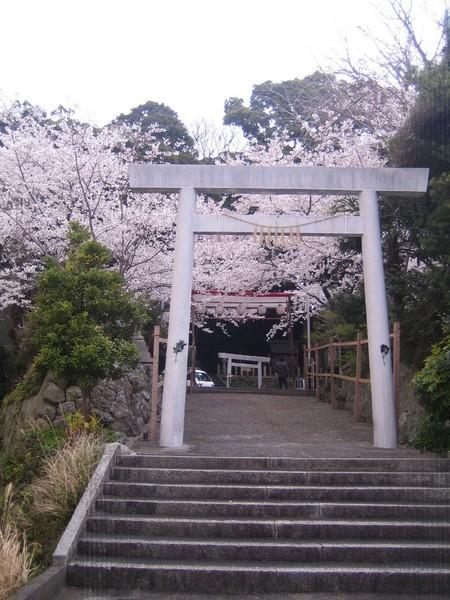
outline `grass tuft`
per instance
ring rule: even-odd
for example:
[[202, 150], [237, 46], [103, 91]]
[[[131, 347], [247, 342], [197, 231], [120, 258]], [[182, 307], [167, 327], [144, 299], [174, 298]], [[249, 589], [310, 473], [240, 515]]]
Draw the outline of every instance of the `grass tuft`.
[[97, 464], [102, 452], [103, 446], [102, 441], [95, 435], [88, 433], [82, 433], [71, 440], [46, 460], [43, 465], [41, 475], [31, 483], [29, 490], [33, 511], [37, 515], [52, 517], [57, 521], [65, 523], [73, 512]]
[[33, 572], [32, 565], [33, 558], [27, 547], [25, 534], [20, 535], [13, 523], [11, 519], [11, 515], [13, 506], [12, 499], [12, 483], [6, 487], [3, 503], [3, 508], [0, 517], [0, 600], [5, 600], [15, 591], [26, 584]]

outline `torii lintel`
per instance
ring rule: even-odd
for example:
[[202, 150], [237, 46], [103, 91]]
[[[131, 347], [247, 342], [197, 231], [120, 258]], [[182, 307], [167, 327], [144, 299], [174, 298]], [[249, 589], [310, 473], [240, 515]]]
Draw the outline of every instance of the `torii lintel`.
[[132, 191], [141, 193], [152, 192], [174, 193], [184, 188], [192, 188], [201, 193], [260, 193], [283, 194], [295, 193], [312, 194], [357, 194], [364, 190], [410, 196], [421, 195], [427, 190], [428, 168], [381, 168], [266, 166], [190, 165], [174, 165], [134, 164], [129, 167], [130, 184]]

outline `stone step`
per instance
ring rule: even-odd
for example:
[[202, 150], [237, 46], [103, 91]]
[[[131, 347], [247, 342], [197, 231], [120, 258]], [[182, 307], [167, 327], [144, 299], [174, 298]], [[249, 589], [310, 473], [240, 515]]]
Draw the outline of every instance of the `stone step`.
[[404, 593], [412, 592], [425, 594], [450, 592], [450, 567], [425, 567], [414, 565], [396, 567], [376, 564], [351, 566], [344, 563], [308, 563], [304, 565], [287, 565], [283, 563], [242, 563], [159, 561], [106, 560], [102, 557], [85, 560], [77, 558], [67, 566], [67, 584], [96, 588], [106, 586], [122, 589], [137, 588], [152, 590], [200, 591], [204, 593], [239, 592], [298, 592], [345, 591]]
[[131, 455], [118, 457], [118, 465], [132, 467], [174, 468], [197, 469], [232, 469], [259, 470], [330, 471], [363, 471], [416, 472], [420, 473], [429, 472], [450, 472], [450, 459], [422, 458], [403, 458], [399, 459], [367, 458], [282, 458], [248, 457], [227, 457], [156, 455]]
[[437, 523], [425, 521], [418, 521], [340, 520], [277, 519], [273, 520], [241, 518], [206, 518], [192, 517], [188, 518], [106, 514], [97, 513], [87, 520], [87, 531], [105, 534], [124, 535], [189, 537], [198, 538], [211, 537], [290, 539], [359, 539], [420, 540], [424, 541], [445, 540], [450, 539], [450, 523]]
[[348, 501], [355, 502], [362, 501], [373, 502], [382, 501], [439, 504], [449, 502], [450, 496], [448, 488], [420, 487], [411, 487], [335, 486], [331, 487], [317, 486], [295, 486], [279, 485], [275, 486], [255, 485], [242, 485], [174, 484], [168, 483], [162, 484], [110, 481], [103, 486], [103, 491], [105, 495], [117, 497], [164, 498], [216, 499], [279, 500], [320, 501]]
[[204, 539], [139, 538], [95, 535], [91, 534], [80, 539], [78, 545], [79, 554], [91, 556], [113, 556], [146, 559], [199, 560], [222, 561], [252, 561], [319, 562], [323, 561], [361, 563], [365, 562], [390, 563], [446, 563], [450, 564], [450, 543], [406, 542], [393, 542], [387, 543], [383, 541], [359, 542], [342, 540], [334, 542], [325, 542], [321, 540], [300, 541], [296, 540], [248, 540], [222, 539], [218, 540]]
[[377, 472], [363, 471], [359, 472], [331, 471], [275, 471], [253, 470], [177, 469], [142, 468], [136, 467], [116, 467], [111, 470], [111, 479], [119, 481], [158, 483], [209, 483], [234, 484], [238, 483], [266, 485], [337, 485], [400, 486], [404, 485], [410, 487], [418, 486], [435, 487], [450, 487], [450, 473], [427, 472], [423, 473], [405, 472]]
[[386, 504], [334, 503], [315, 503], [276, 501], [244, 501], [228, 500], [224, 501], [214, 500], [154, 500], [135, 498], [119, 499], [106, 497], [97, 500], [96, 506], [99, 511], [114, 513], [125, 513], [129, 515], [155, 515], [227, 517], [296, 518], [321, 519], [385, 519], [410, 520], [425, 520], [442, 521], [450, 518], [450, 505], [405, 504], [393, 503]]
[[68, 583], [103, 590], [108, 587], [126, 590], [145, 590], [145, 594], [202, 593], [202, 598], [217, 598], [225, 591], [235, 599], [257, 592], [256, 600], [276, 592], [280, 599], [306, 594], [313, 600], [317, 594], [330, 594], [330, 600], [350, 600], [354, 591], [358, 600], [369, 594], [411, 598], [419, 593], [423, 599], [450, 591], [450, 461], [442, 459], [290, 459], [171, 456], [125, 456], [120, 458], [96, 503], [96, 512], [87, 519], [86, 531], [78, 541], [78, 555], [69, 563], [67, 571]]
[[[94, 590], [66, 586], [56, 600], [212, 600], [211, 598], [202, 593], [170, 592], [165, 591], [161, 592], [135, 589], [123, 591], [105, 588]], [[270, 593], [263, 596], [256, 594], [239, 593], [231, 595], [224, 593], [214, 593], [213, 600], [399, 600], [399, 594], [376, 593], [326, 592], [308, 592], [306, 593]], [[402, 597], [406, 600], [425, 600], [423, 594], [409, 594]], [[439, 600], [448, 600], [448, 596], [440, 594], [428, 594], [426, 599]]]

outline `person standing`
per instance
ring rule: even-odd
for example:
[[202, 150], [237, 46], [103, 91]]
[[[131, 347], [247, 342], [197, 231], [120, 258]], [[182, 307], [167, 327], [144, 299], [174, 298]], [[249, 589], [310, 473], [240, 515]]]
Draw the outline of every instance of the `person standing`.
[[288, 366], [283, 357], [281, 357], [279, 361], [275, 367], [275, 371], [278, 377], [279, 387], [281, 390], [283, 387], [288, 390]]

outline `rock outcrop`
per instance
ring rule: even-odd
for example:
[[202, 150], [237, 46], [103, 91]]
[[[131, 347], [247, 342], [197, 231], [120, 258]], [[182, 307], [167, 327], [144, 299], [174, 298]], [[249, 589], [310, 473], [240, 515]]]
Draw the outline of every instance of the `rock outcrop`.
[[[90, 407], [103, 423], [118, 432], [128, 436], [136, 436], [142, 434], [148, 424], [150, 416], [151, 378], [151, 360], [150, 356], [143, 347], [144, 339], [138, 338], [135, 342], [139, 352], [139, 362], [137, 367], [118, 380], [105, 380], [100, 382], [91, 393]], [[81, 409], [82, 393], [80, 387], [73, 385], [67, 386], [65, 382], [57, 380], [48, 374], [37, 394], [22, 401], [20, 405], [12, 404], [6, 408], [3, 429], [6, 440], [11, 439], [19, 431], [26, 426], [28, 421], [33, 420], [39, 425], [50, 423], [56, 425], [63, 423], [66, 416]]]

